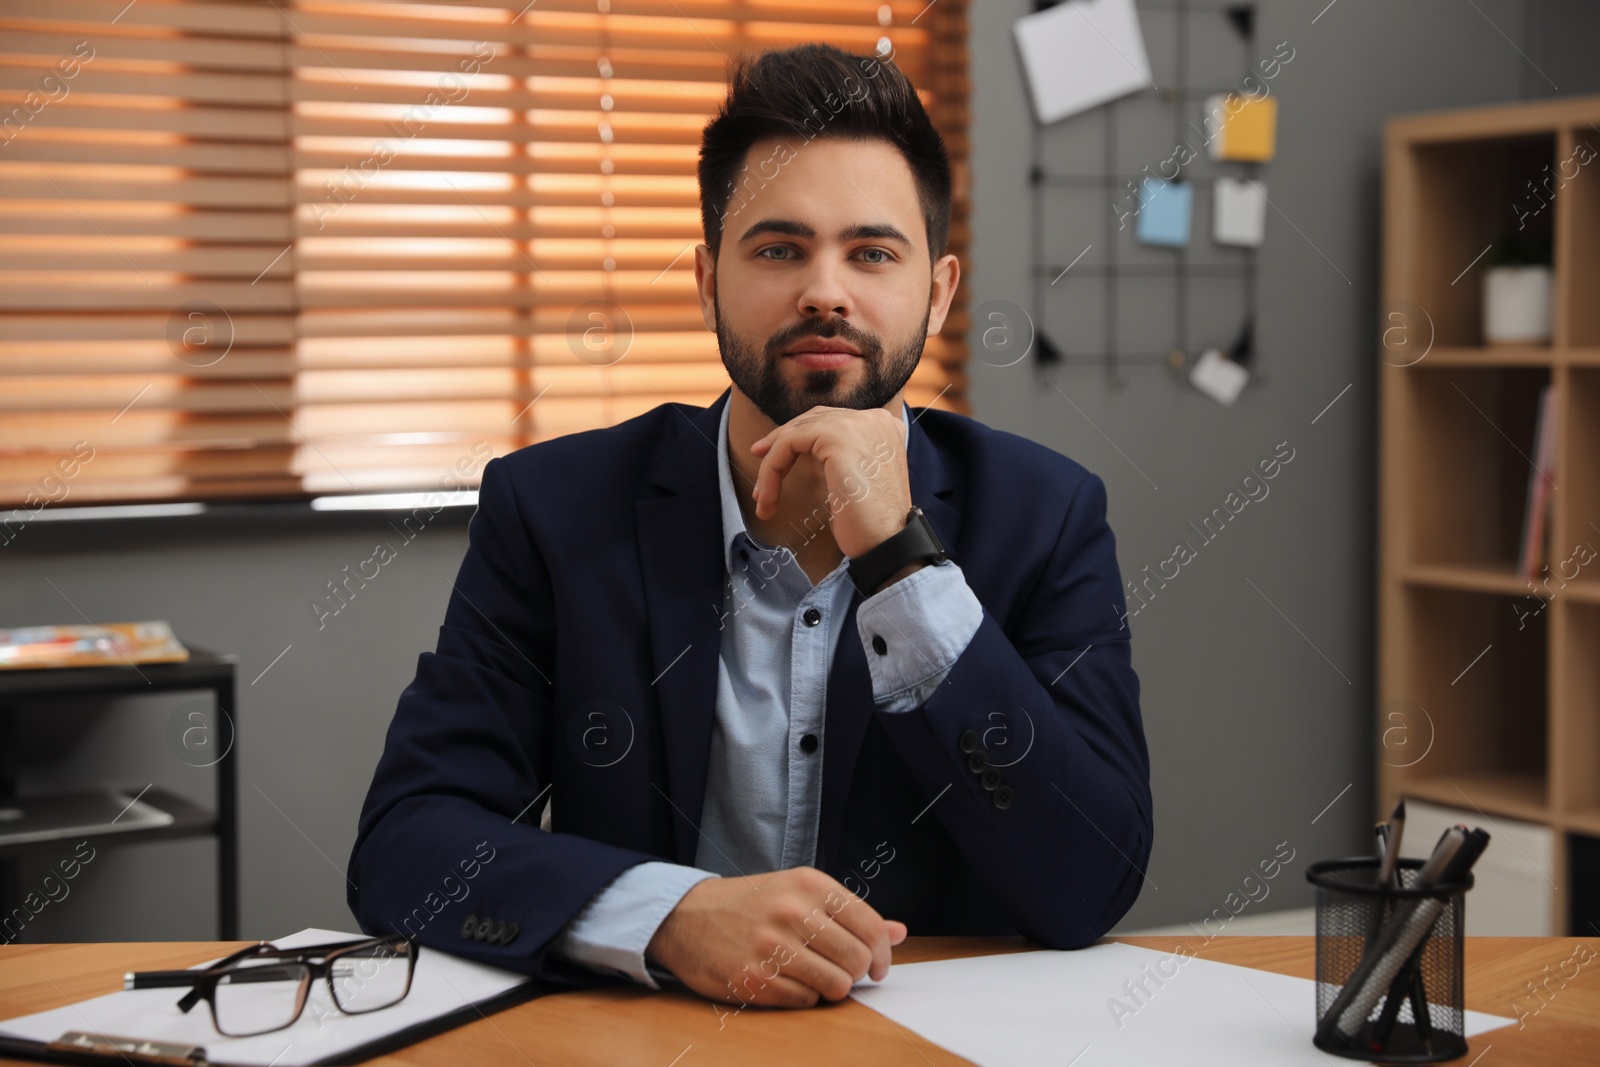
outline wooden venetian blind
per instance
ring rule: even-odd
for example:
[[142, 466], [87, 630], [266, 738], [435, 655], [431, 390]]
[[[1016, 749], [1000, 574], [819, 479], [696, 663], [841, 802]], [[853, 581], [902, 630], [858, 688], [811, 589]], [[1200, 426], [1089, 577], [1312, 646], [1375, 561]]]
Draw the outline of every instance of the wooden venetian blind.
[[[49, 5], [0, 0], [0, 503], [46, 498], [63, 502], [284, 497], [453, 486], [452, 470], [474, 479], [484, 457], [576, 430], [613, 424], [669, 400], [707, 405], [728, 385], [713, 335], [703, 329], [694, 292], [692, 247], [702, 240], [695, 171], [700, 131], [724, 95], [728, 57], [814, 40], [887, 55], [913, 80], [948, 142], [957, 181], [950, 250], [966, 261], [967, 220], [965, 3], [838, 0], [553, 0], [425, 4], [390, 2], [201, 3], [190, 0], [53, 0]], [[941, 337], [931, 337], [907, 400], [965, 411], [965, 299], [960, 295]]]

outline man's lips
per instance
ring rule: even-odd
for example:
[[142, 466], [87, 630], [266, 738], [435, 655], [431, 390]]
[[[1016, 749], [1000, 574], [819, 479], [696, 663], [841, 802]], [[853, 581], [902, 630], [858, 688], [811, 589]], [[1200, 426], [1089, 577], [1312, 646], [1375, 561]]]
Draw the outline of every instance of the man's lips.
[[849, 351], [837, 350], [828, 351], [804, 351], [786, 354], [786, 358], [791, 358], [803, 366], [815, 368], [835, 368], [848, 365], [852, 361], [862, 357]]

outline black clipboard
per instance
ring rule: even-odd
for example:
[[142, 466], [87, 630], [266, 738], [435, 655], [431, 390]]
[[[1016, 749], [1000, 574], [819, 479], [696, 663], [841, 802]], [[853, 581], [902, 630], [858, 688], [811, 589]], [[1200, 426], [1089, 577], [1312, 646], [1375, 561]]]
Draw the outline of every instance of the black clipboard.
[[[101, 1067], [108, 1063], [178, 1067], [239, 1067], [223, 1060], [207, 1059], [204, 1046], [188, 1046], [174, 1043], [147, 1041], [134, 1035], [85, 1034], [88, 1044], [66, 1041], [75, 1031], [70, 1031], [54, 1042], [44, 1043], [0, 1035], [0, 1055], [46, 1062], [82, 1064]], [[468, 1004], [440, 1016], [401, 1029], [345, 1051], [332, 1058], [318, 1061], [316, 1066], [354, 1064], [396, 1050], [530, 1000], [556, 992], [571, 991], [570, 986], [531, 979], [486, 1000]], [[120, 1042], [134, 1042], [130, 1048]]]

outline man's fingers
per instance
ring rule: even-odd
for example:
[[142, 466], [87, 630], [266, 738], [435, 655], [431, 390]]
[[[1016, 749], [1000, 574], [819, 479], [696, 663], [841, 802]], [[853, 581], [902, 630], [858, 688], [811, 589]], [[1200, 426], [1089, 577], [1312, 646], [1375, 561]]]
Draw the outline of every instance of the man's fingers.
[[861, 898], [837, 882], [835, 892], [844, 899], [844, 905], [832, 914], [834, 921], [840, 924], [872, 951], [871, 968], [868, 973], [878, 981], [888, 969], [891, 959], [889, 932], [884, 919]]
[[745, 977], [743, 981], [735, 984], [732, 993], [724, 987], [711, 993], [713, 997], [738, 1008], [753, 1006], [767, 1008], [801, 1008], [813, 1006], [819, 998], [818, 992], [799, 980], [780, 974], [769, 979]]
[[[864, 941], [836, 920], [829, 916], [820, 928], [805, 930], [809, 948], [829, 960], [846, 973], [852, 982], [869, 973], [879, 963], [879, 955], [873, 945]], [[887, 941], [883, 957], [887, 961]]]
[[814, 939], [810, 944], [802, 948], [784, 968], [788, 975], [798, 980], [828, 1000], [840, 1000], [847, 996], [855, 981], [854, 976], [827, 957], [812, 948], [815, 943]]

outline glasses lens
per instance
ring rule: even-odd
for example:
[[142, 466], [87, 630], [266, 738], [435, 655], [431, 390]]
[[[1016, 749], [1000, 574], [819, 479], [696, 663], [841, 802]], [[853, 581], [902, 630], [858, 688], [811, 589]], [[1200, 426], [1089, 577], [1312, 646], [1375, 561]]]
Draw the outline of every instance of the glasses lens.
[[330, 978], [336, 1004], [341, 1011], [353, 1014], [389, 1007], [401, 1000], [407, 994], [411, 973], [411, 944], [405, 940], [368, 946], [340, 953], [331, 960]]
[[214, 997], [217, 1030], [228, 1036], [245, 1036], [267, 1032], [288, 1026], [299, 1014], [309, 982], [309, 969], [305, 964], [267, 959], [243, 961], [219, 980]]

